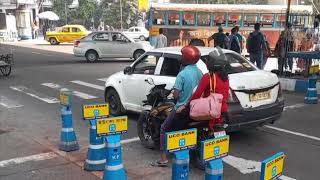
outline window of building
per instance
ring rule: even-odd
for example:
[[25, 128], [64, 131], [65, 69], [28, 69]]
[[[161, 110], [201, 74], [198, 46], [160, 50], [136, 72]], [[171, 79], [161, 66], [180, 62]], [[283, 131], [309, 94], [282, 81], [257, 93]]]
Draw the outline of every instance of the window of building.
[[153, 14], [153, 24], [156, 25], [164, 25], [165, 23], [165, 13], [160, 11], [155, 11]]

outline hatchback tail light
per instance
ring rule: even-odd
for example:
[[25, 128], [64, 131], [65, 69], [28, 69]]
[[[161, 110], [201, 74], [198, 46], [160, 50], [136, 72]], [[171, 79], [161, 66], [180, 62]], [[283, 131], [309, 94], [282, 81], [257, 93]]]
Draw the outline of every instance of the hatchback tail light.
[[229, 95], [227, 101], [229, 103], [239, 103], [239, 100], [235, 94], [233, 90], [229, 89]]
[[74, 47], [78, 47], [80, 43], [79, 39], [78, 41], [77, 39], [74, 43]]

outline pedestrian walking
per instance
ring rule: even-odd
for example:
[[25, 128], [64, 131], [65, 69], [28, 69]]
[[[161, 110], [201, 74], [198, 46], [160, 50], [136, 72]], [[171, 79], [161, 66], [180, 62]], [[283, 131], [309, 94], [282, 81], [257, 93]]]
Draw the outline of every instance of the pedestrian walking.
[[244, 39], [242, 35], [240, 33], [240, 27], [239, 26], [235, 26], [236, 32], [236, 36], [238, 37], [240, 45], [241, 51], [240, 49], [240, 53], [242, 53], [242, 51], [244, 48], [244, 42], [243, 44]]
[[159, 30], [159, 35], [157, 37], [156, 41], [155, 48], [160, 48], [167, 47], [167, 37], [163, 34], [163, 30], [161, 27]]
[[213, 34], [213, 35], [208, 38], [208, 42], [211, 42], [209, 41], [214, 40], [214, 47], [220, 46], [218, 47], [226, 49], [228, 48], [228, 42], [229, 40], [227, 36], [223, 32], [223, 28], [221, 26], [218, 28], [218, 32]]
[[237, 34], [236, 28], [232, 28], [231, 33], [231, 35], [229, 37], [229, 49], [236, 52], [240, 54], [241, 53], [241, 49], [239, 40], [236, 34]]
[[271, 56], [271, 51], [270, 44], [267, 39], [265, 35], [263, 33], [266, 44], [266, 47], [263, 52], [263, 57], [262, 68], [263, 70], [265, 66], [269, 57]]
[[256, 63], [257, 67], [260, 69], [262, 69], [263, 54], [263, 52], [266, 48], [266, 43], [263, 35], [261, 31], [260, 33], [260, 23], [256, 23], [254, 26], [254, 31], [249, 34], [247, 41], [247, 47], [246, 47], [248, 51], [250, 56], [250, 60], [252, 63]]
[[[310, 33], [306, 33], [306, 37], [303, 38], [301, 42], [301, 47], [298, 49], [301, 51], [311, 51], [313, 48], [314, 44], [312, 38], [312, 34]], [[308, 67], [310, 67], [312, 60], [304, 59], [298, 59], [297, 67], [301, 69], [300, 70], [301, 72], [305, 71]]]
[[293, 66], [293, 59], [291, 58], [287, 58], [287, 52], [295, 50], [294, 49], [294, 38], [292, 30], [292, 26], [289, 22], [286, 26], [285, 30], [282, 31], [277, 42], [275, 49], [275, 54], [278, 58], [278, 68], [280, 75], [282, 75], [284, 71], [284, 68], [289, 70], [291, 73]]

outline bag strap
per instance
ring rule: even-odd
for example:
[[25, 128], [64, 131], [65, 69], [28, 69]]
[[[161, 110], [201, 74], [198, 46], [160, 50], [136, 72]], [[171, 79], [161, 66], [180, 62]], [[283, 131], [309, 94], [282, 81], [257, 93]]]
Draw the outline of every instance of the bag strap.
[[209, 72], [209, 76], [210, 88], [210, 93], [215, 93], [216, 85], [216, 77], [214, 72], [213, 74], [214, 84], [212, 89], [212, 82], [211, 77]]

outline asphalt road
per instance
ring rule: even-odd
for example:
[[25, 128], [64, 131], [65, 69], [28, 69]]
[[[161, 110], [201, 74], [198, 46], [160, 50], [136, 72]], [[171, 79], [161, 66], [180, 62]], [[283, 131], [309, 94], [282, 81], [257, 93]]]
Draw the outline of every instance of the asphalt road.
[[[15, 65], [11, 76], [5, 77], [0, 76], [0, 180], [5, 179], [99, 179], [102, 173], [90, 173], [81, 169], [86, 154], [88, 142], [88, 122], [82, 120], [81, 113], [82, 104], [104, 102], [104, 90], [93, 88], [77, 84], [71, 81], [80, 81], [104, 87], [103, 79], [120, 70], [131, 63], [127, 60], [117, 60], [111, 59], [91, 64], [86, 63], [84, 59], [75, 57], [70, 53], [71, 45], [59, 45], [59, 52], [54, 52], [55, 46], [39, 45], [14, 46]], [[269, 126], [231, 134], [230, 156], [224, 159], [224, 180], [254, 180], [259, 179], [260, 161], [278, 152], [282, 152], [286, 154], [283, 179], [318, 180], [318, 163], [320, 156], [319, 105], [303, 105], [304, 94], [285, 92], [286, 109], [279, 121]], [[130, 179], [170, 179], [171, 168], [152, 168], [149, 163], [158, 158], [158, 151], [146, 149], [141, 146], [140, 142], [135, 140], [137, 136], [136, 127], [137, 114], [129, 113], [129, 120], [128, 133], [121, 138], [134, 141], [125, 143], [122, 148], [124, 164]], [[79, 91], [78, 95], [72, 96], [72, 108], [74, 126], [81, 148], [78, 152], [64, 153], [58, 150], [60, 127], [59, 103], [53, 99], [58, 97], [59, 91], [55, 87], [67, 87], [74, 91]], [[191, 164], [190, 179], [202, 179], [204, 172], [196, 169]]]

